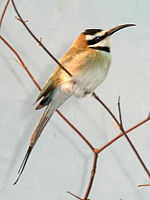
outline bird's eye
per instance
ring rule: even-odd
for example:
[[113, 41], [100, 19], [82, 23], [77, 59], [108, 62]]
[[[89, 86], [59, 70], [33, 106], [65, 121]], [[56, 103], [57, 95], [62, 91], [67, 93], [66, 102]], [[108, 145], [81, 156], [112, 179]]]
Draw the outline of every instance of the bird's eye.
[[102, 39], [100, 38], [102, 37], [98, 36], [96, 37], [95, 38], [95, 42], [98, 42]]

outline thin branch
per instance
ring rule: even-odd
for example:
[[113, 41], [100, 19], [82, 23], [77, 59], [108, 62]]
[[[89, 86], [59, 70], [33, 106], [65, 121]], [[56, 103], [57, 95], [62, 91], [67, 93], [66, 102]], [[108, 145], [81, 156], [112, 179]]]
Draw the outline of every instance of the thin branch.
[[94, 155], [93, 167], [91, 173], [91, 175], [89, 183], [86, 194], [85, 195], [83, 200], [87, 200], [88, 197], [92, 187], [95, 175], [96, 171], [97, 160], [98, 158], [98, 153], [95, 152]]
[[27, 73], [38, 89], [41, 90], [40, 86], [39, 85], [34, 78], [24, 63], [19, 55], [11, 45], [0, 35], [0, 39], [8, 46], [6, 47], [9, 47], [14, 54], [15, 54], [19, 61], [21, 65]]
[[0, 27], [1, 29], [2, 22], [6, 11], [9, 3], [10, 1], [11, 0], [7, 0], [7, 2], [5, 6], [1, 16], [0, 19]]
[[72, 193], [69, 191], [66, 192], [71, 195], [80, 200], [84, 200], [82, 199], [76, 195]]
[[137, 157], [139, 161], [143, 167], [149, 178], [150, 178], [150, 173], [148, 169], [140, 156], [135, 147], [132, 143], [128, 136], [127, 136], [122, 124], [122, 118], [120, 104], [120, 99], [119, 97], [118, 106], [120, 120], [120, 124], [119, 122], [112, 112], [99, 97], [94, 93], [93, 92], [93, 96], [100, 104], [101, 102], [101, 104], [108, 112], [113, 118], [115, 120], [119, 127], [121, 131], [127, 140], [129, 144], [133, 150]]
[[[113, 143], [124, 135], [122, 132], [120, 134], [110, 141], [104, 145], [104, 146], [97, 150], [99, 153], [106, 149], [108, 147]], [[125, 131], [126, 134], [130, 132], [139, 127], [150, 120], [150, 116], [149, 118], [147, 118], [137, 124], [129, 129]]]
[[95, 99], [101, 103], [101, 104], [108, 112], [119, 126], [120, 128], [120, 123], [119, 122], [115, 116], [111, 111], [104, 103], [96, 94], [95, 91], [92, 95]]
[[83, 135], [84, 134], [80, 134], [82, 133], [72, 124], [60, 113], [61, 112], [57, 110], [57, 111], [61, 117], [65, 120], [74, 131], [80, 136], [89, 147], [94, 153], [95, 148], [94, 150], [94, 148], [91, 144]]
[[13, 6], [15, 11], [19, 18], [22, 23], [27, 30], [30, 34], [39, 44], [51, 58], [57, 63], [60, 67], [61, 68], [70, 76], [72, 77], [72, 74], [63, 66], [61, 64], [50, 52], [43, 44], [44, 43], [40, 43], [42, 42], [37, 38], [26, 24], [18, 11], [18, 9], [17, 9], [15, 4], [14, 1], [15, 0], [11, 0]]
[[147, 174], [150, 179], [150, 173], [148, 169], [142, 159], [137, 150], [126, 133], [125, 132], [122, 122], [121, 105], [120, 107], [120, 97], [118, 100], [118, 108], [119, 112], [120, 124], [120, 129], [128, 142], [134, 152], [142, 166]]
[[83, 199], [82, 199], [74, 194], [70, 192], [67, 192], [78, 199], [83, 200], [89, 200], [87, 199], [90, 193], [93, 183], [96, 172], [96, 169], [98, 157], [98, 152], [96, 152], [96, 149], [94, 153], [93, 168], [92, 166], [91, 174], [88, 186], [87, 190]]
[[146, 187], [144, 186], [150, 186], [150, 184], [141, 184], [137, 186], [140, 187], [144, 187], [142, 186]]
[[120, 123], [120, 127], [118, 124], [119, 128], [125, 129], [123, 127], [122, 116], [120, 102], [120, 95], [118, 99], [118, 105], [119, 115]]
[[[15, 16], [15, 19], [21, 22], [22, 22], [19, 17]], [[24, 20], [24, 23], [30, 22], [28, 20]]]

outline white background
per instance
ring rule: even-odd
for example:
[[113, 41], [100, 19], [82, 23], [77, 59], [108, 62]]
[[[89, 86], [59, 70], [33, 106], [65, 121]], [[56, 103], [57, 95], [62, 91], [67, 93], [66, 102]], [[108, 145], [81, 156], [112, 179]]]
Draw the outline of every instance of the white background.
[[[16, 186], [12, 186], [17, 175], [17, 171], [21, 163], [28, 146], [30, 137], [43, 111], [35, 111], [33, 104], [39, 92], [32, 82], [20, 66], [14, 59], [14, 55], [0, 40], [0, 199], [3, 200], [69, 200], [75, 198], [66, 193], [68, 190], [82, 197], [85, 193], [89, 179], [92, 165], [93, 154], [75, 132], [55, 113], [43, 133], [31, 155], [24, 172], [20, 180]], [[54, 0], [41, 0], [23, 1], [15, 0], [16, 4], [24, 19], [29, 20], [28, 24], [36, 35], [43, 38], [43, 42], [52, 53], [59, 59], [70, 46], [79, 33], [83, 31], [87, 28], [96, 28], [107, 29], [125, 23], [136, 23], [136, 27], [125, 29], [113, 35], [112, 40], [112, 64], [107, 78], [101, 86], [97, 88], [96, 92], [112, 110], [117, 116], [117, 98], [121, 94], [121, 101], [124, 125], [127, 129], [144, 119], [148, 114], [150, 107], [150, 58], [149, 54], [150, 50], [150, 4], [148, 0], [118, 0], [114, 1], [110, 0], [81, 0]], [[125, 139], [126, 138], [122, 138], [100, 154], [94, 184], [89, 198], [93, 200], [97, 200], [101, 199], [106, 200], [150, 200], [150, 187], [138, 188], [137, 184], [149, 183], [148, 177]], [[59, 110], [82, 132], [95, 147], [100, 147], [119, 134], [119, 130], [111, 123], [111, 118], [101, 105], [90, 96], [80, 100], [73, 97], [68, 100]], [[15, 19], [15, 13], [10, 2], [2, 27], [1, 33], [19, 53], [25, 63], [41, 86], [45, 83], [56, 64], [38, 45], [27, 32], [20, 22]], [[130, 137], [150, 171], [150, 124], [147, 123], [130, 133]], [[1, 13], [6, 1], [0, 0], [0, 11]]]

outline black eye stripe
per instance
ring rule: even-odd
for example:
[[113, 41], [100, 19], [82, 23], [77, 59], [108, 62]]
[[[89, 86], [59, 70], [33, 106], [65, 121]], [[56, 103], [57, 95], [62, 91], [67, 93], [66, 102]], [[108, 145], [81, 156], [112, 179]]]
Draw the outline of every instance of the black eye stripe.
[[105, 34], [101, 36], [97, 36], [91, 40], [89, 40], [87, 41], [88, 45], [93, 45], [99, 42], [104, 39], [108, 36], [106, 32]]
[[99, 36], [95, 37], [94, 39], [90, 40], [87, 41], [88, 45], [93, 45], [101, 41], [101, 37]]

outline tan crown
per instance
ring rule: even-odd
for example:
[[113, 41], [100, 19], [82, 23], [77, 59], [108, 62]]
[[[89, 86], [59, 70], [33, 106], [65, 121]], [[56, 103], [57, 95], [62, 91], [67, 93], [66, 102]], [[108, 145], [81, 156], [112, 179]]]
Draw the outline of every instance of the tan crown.
[[74, 42], [73, 41], [72, 47], [79, 48], [87, 48], [88, 46], [87, 42], [85, 38], [85, 35], [81, 33]]

